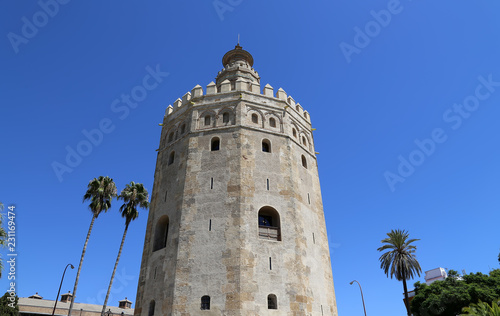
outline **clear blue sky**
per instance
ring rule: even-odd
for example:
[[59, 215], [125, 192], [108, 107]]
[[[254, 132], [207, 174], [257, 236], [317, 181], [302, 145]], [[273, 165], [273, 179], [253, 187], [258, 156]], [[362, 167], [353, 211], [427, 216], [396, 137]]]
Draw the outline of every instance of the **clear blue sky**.
[[[417, 257], [424, 271], [439, 267], [485, 273], [498, 266], [500, 205], [500, 47], [498, 39], [500, 4], [496, 1], [470, 1], [380, 0], [360, 2], [336, 1], [233, 1], [217, 13], [213, 1], [149, 1], [91, 2], [66, 0], [66, 5], [48, 6], [49, 16], [36, 1], [3, 1], [0, 13], [0, 149], [0, 202], [17, 205], [17, 250], [16, 280], [20, 297], [38, 293], [47, 299], [54, 299], [66, 263], [78, 264], [91, 216], [82, 198], [89, 180], [100, 175], [111, 176], [120, 190], [130, 181], [142, 182], [151, 192], [162, 119], [166, 107], [199, 83], [205, 88], [221, 68], [222, 54], [233, 48], [240, 32], [242, 46], [253, 55], [262, 83], [282, 88], [311, 113], [316, 144], [339, 316], [363, 315], [358, 287], [348, 285], [354, 278], [363, 285], [368, 315], [403, 316], [402, 283], [386, 277], [379, 267], [377, 248], [387, 232], [395, 228], [407, 229], [417, 241]], [[113, 208], [96, 220], [82, 270], [77, 302], [102, 303], [124, 226], [115, 201]], [[134, 304], [147, 217], [146, 211], [130, 226], [110, 304], [127, 296]], [[140, 90], [149, 67], [160, 70], [159, 83], [150, 90]], [[90, 132], [100, 126], [106, 133], [92, 144], [87, 142], [83, 130]], [[142, 100], [132, 107], [114, 101], [133, 92]], [[68, 271], [62, 291], [72, 290], [77, 269]], [[67, 152], [78, 148], [87, 155], [66, 163]], [[68, 166], [59, 178], [53, 170], [54, 161]], [[0, 280], [0, 293], [8, 289], [6, 270]]]

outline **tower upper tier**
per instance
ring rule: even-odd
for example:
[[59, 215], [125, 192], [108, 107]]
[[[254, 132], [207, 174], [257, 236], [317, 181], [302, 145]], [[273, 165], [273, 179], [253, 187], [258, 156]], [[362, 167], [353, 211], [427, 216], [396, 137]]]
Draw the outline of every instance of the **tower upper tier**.
[[238, 78], [242, 78], [244, 81], [260, 83], [260, 78], [257, 72], [252, 68], [253, 64], [253, 58], [251, 54], [243, 49], [238, 43], [234, 49], [229, 51], [224, 55], [222, 59], [222, 63], [224, 67], [218, 74], [216, 78], [216, 84], [219, 88], [221, 84], [226, 79], [230, 81], [233, 86]]

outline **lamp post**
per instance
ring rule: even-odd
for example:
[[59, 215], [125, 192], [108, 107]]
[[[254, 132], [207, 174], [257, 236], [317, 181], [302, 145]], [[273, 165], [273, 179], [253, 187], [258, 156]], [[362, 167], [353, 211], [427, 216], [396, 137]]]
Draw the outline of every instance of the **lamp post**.
[[112, 316], [113, 315], [110, 309], [108, 309], [107, 313], [106, 311], [104, 315], [107, 316]]
[[69, 267], [67, 266], [71, 266], [71, 269], [74, 269], [74, 266], [71, 264], [67, 264], [67, 265], [64, 270], [61, 280], [60, 286], [57, 294], [52, 315], [53, 316], [55, 312], [61, 288], [64, 278], [66, 270]]
[[354, 280], [351, 282], [350, 283], [351, 286], [355, 281], [359, 286], [360, 290], [363, 304], [364, 312], [365, 316], [366, 316], [366, 312], [364, 300], [363, 294], [361, 286], [359, 282], [355, 280]]

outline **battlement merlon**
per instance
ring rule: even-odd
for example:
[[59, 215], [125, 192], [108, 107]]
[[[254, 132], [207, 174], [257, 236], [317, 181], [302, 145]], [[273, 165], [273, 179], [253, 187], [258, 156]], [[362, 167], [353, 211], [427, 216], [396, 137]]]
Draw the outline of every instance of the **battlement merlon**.
[[273, 87], [267, 83], [261, 92], [260, 83], [253, 82], [249, 82], [239, 77], [233, 86], [229, 80], [224, 80], [218, 88], [214, 82], [210, 82], [206, 87], [206, 93], [205, 95], [202, 86], [196, 85], [191, 91], [186, 93], [182, 98], [178, 98], [173, 104], [168, 106], [165, 113], [165, 118], [175, 114], [183, 113], [186, 109], [190, 107], [202, 105], [207, 97], [217, 97], [234, 95], [241, 99], [243, 94], [251, 94], [270, 99], [281, 105], [286, 111], [296, 115], [311, 124], [310, 115], [305, 111], [301, 105], [294, 100], [292, 96], [287, 95], [284, 89], [280, 88], [274, 93]]

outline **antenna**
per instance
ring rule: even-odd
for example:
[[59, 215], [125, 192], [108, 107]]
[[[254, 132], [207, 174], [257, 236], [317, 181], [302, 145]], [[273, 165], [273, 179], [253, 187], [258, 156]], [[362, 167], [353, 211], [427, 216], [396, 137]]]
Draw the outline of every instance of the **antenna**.
[[240, 42], [240, 34], [238, 34], [238, 44], [237, 42], [238, 46]]

